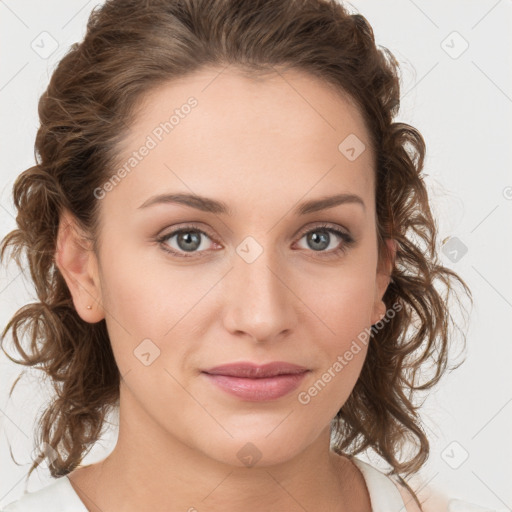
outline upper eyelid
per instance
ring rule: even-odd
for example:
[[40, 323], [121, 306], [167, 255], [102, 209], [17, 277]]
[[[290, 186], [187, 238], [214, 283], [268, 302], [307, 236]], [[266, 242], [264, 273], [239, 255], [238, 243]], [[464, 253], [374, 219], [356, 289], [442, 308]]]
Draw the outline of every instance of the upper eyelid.
[[325, 228], [323, 229], [333, 229], [337, 231], [340, 231], [348, 235], [350, 235], [350, 231], [346, 228], [337, 224], [326, 222], [320, 224], [307, 227], [298, 231], [297, 234], [299, 234], [303, 235], [312, 230]]
[[173, 227], [170, 231], [166, 233], [165, 231], [160, 235], [158, 235], [158, 238], [169, 238], [181, 232], [192, 231], [196, 231], [206, 235], [213, 240], [216, 237], [209, 233], [208, 229], [199, 227], [194, 225], [189, 225], [185, 224], [183, 225], [178, 225], [178, 227]]
[[[215, 235], [210, 234], [208, 228], [200, 227], [192, 223], [191, 224], [183, 223], [183, 225], [178, 224], [178, 226], [171, 228], [168, 233], [163, 233], [166, 230], [162, 230], [162, 235], [158, 235], [159, 238], [172, 236], [181, 231], [186, 231], [188, 230], [201, 232], [214, 239], [216, 238]], [[324, 228], [325, 230], [330, 228], [344, 232], [348, 235], [352, 235], [349, 229], [345, 227], [338, 224], [327, 222], [317, 221], [321, 223], [319, 224], [305, 227], [298, 230], [296, 232], [293, 236], [303, 235], [311, 230]]]

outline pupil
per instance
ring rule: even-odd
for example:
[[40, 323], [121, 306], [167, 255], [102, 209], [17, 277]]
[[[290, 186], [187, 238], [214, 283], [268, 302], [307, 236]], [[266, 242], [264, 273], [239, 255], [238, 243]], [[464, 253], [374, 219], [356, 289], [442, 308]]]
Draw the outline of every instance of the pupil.
[[[319, 231], [313, 233], [309, 236], [309, 240], [313, 242], [313, 244], [321, 243], [319, 244], [323, 246], [319, 248], [317, 246], [316, 249], [324, 249], [329, 246], [328, 245], [328, 232]], [[320, 236], [317, 235], [317, 233], [320, 233]]]
[[[187, 251], [191, 251], [198, 248], [200, 244], [199, 235], [198, 233], [188, 232], [183, 232], [178, 237], [178, 243], [181, 249]], [[180, 243], [184, 241], [184, 244]], [[192, 244], [192, 247], [189, 245]]]

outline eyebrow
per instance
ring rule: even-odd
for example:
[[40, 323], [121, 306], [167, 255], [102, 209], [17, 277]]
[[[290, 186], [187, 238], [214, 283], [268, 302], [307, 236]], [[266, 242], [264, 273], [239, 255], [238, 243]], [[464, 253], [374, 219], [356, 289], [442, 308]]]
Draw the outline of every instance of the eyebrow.
[[[138, 207], [139, 210], [157, 204], [180, 204], [194, 208], [208, 213], [221, 214], [232, 216], [233, 212], [223, 201], [213, 199], [193, 194], [175, 193], [177, 194], [162, 194], [151, 197]], [[344, 204], [360, 204], [365, 211], [366, 208], [363, 200], [359, 195], [345, 193], [329, 196], [306, 201], [298, 205], [292, 212], [296, 215], [305, 215]]]

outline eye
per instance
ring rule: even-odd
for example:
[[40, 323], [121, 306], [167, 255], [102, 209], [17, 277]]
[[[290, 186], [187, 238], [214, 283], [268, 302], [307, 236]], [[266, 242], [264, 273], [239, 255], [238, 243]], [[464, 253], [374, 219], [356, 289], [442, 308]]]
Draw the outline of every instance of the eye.
[[[159, 237], [156, 240], [166, 252], [170, 253], [174, 256], [188, 258], [196, 255], [202, 257], [207, 251], [207, 243], [203, 243], [205, 238], [210, 240], [214, 239], [208, 233], [193, 226], [183, 226]], [[300, 238], [301, 239], [306, 237], [306, 242], [312, 251], [318, 253], [323, 257], [337, 256], [347, 251], [355, 242], [350, 234], [328, 224], [323, 224], [307, 231], [302, 234]], [[336, 237], [339, 243], [334, 243], [334, 247], [327, 251], [325, 250], [336, 241]]]
[[[204, 245], [202, 242], [202, 237], [211, 238], [208, 234], [198, 228], [191, 226], [185, 226], [181, 228], [157, 238], [157, 242], [159, 242], [164, 250], [178, 257], [190, 257], [196, 253], [200, 255], [204, 250], [199, 251], [199, 249], [204, 249]], [[174, 243], [170, 242], [173, 239], [175, 239]], [[190, 256], [185, 253], [191, 253]]]
[[[307, 248], [311, 248], [313, 252], [317, 252], [327, 256], [338, 255], [344, 253], [356, 242], [350, 234], [328, 224], [324, 224], [309, 230], [302, 234], [301, 239], [306, 237]], [[327, 251], [325, 249], [334, 244], [334, 247]], [[336, 244], [336, 237], [338, 241]], [[339, 241], [341, 239], [341, 244]]]

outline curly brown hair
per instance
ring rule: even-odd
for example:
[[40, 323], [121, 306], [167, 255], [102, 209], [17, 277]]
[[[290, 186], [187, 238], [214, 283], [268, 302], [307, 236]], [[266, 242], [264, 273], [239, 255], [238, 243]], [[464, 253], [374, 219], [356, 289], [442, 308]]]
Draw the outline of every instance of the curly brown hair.
[[[55, 396], [38, 421], [38, 445], [45, 443], [55, 449], [56, 457], [48, 463], [53, 478], [73, 472], [101, 435], [107, 413], [118, 405], [120, 379], [104, 320], [94, 324], [84, 322], [76, 312], [69, 290], [55, 263], [56, 239], [62, 210], [69, 210], [97, 248], [99, 202], [92, 192], [113, 174], [117, 151], [136, 115], [138, 102], [155, 87], [208, 66], [234, 66], [252, 76], [289, 68], [310, 74], [354, 100], [364, 118], [375, 157], [375, 192], [379, 257], [387, 250], [384, 239], [396, 239], [397, 249], [390, 282], [383, 299], [388, 308], [394, 303], [401, 306], [383, 328], [373, 332], [364, 366], [351, 395], [333, 420], [333, 450], [350, 457], [370, 447], [381, 456], [410, 491], [402, 476], [418, 471], [429, 455], [429, 443], [422, 426], [415, 397], [436, 384], [447, 368], [452, 341], [451, 327], [458, 327], [450, 312], [449, 301], [458, 283], [471, 300], [471, 292], [462, 279], [438, 260], [437, 227], [431, 211], [423, 173], [425, 142], [418, 130], [408, 124], [393, 121], [400, 108], [399, 63], [388, 49], [376, 46], [372, 27], [362, 15], [350, 12], [335, 0], [109, 0], [91, 13], [83, 42], [73, 44], [56, 68], [39, 102], [40, 125], [35, 142], [36, 165], [19, 174], [13, 188], [17, 227], [1, 241], [0, 261], [9, 246], [18, 265], [23, 268], [22, 256], [25, 252], [38, 299], [18, 310], [2, 332], [2, 343], [9, 329], [20, 361], [6, 354], [15, 363], [42, 369], [54, 385]], [[400, 454], [407, 445], [418, 450], [401, 461]], [[31, 466], [28, 477], [47, 454], [43, 452]], [[31, 345], [23, 349], [21, 339], [26, 332]], [[435, 371], [429, 375], [424, 372], [429, 363]]]

